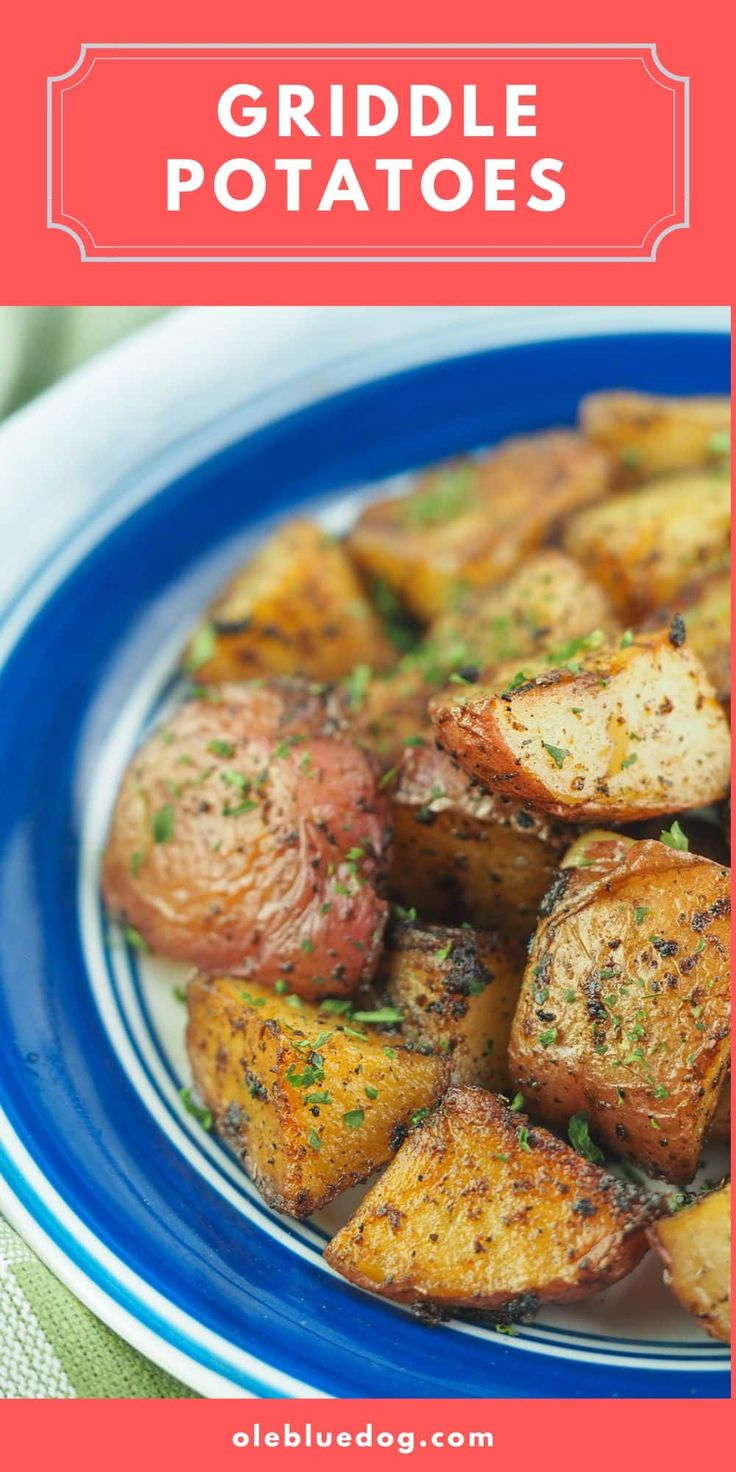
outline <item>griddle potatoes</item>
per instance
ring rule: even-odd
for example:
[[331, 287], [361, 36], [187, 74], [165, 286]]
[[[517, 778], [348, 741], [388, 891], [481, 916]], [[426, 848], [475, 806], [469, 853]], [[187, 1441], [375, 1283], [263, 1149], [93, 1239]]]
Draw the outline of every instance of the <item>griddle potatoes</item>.
[[115, 806], [103, 866], [103, 890], [108, 909], [135, 928], [152, 949], [210, 971], [222, 970], [272, 983], [287, 976], [290, 989], [302, 995], [349, 994], [360, 980], [371, 977], [379, 954], [387, 906], [376, 890], [387, 866], [389, 809], [372, 762], [339, 727], [328, 698], [303, 685], [275, 682], [269, 685], [226, 686], [185, 703], [162, 730], [154, 731], [130, 763]]
[[610, 1176], [543, 1129], [531, 1128], [525, 1116], [510, 1111], [500, 1098], [477, 1088], [453, 1088], [422, 1126], [410, 1134], [391, 1164], [326, 1250], [327, 1262], [351, 1281], [374, 1293], [409, 1303], [495, 1311], [508, 1319], [529, 1317], [544, 1300], [571, 1301], [607, 1287], [630, 1271], [647, 1250], [646, 1229], [662, 1209], [641, 1191]]
[[451, 1083], [474, 1084], [501, 1090], [508, 1086], [508, 1040], [524, 967], [523, 949], [493, 932], [447, 927], [432, 927], [417, 921], [392, 925], [388, 932], [375, 987], [402, 1015], [402, 1038], [449, 1058]]
[[676, 623], [669, 631], [632, 635], [585, 650], [562, 666], [528, 678], [523, 670], [503, 688], [474, 685], [435, 697], [429, 706], [437, 737], [459, 764], [487, 787], [547, 813], [577, 821], [632, 820], [716, 802], [729, 790], [730, 740], [728, 724], [700, 662], [680, 643], [685, 633]]
[[502, 791], [486, 792], [455, 765], [446, 753], [437, 749], [428, 737], [422, 744], [405, 749], [391, 793], [393, 844], [389, 881], [390, 895], [406, 908], [414, 907], [425, 920], [448, 925], [468, 922], [479, 929], [501, 927], [505, 935], [526, 939], [533, 927], [539, 903], [547, 891], [559, 858], [570, 840], [572, 830], [567, 825], [531, 810]]
[[572, 1115], [586, 1113], [592, 1133], [615, 1153], [674, 1183], [690, 1182], [716, 1110], [730, 1055], [730, 872], [714, 862], [653, 840], [633, 842], [615, 836], [593, 835], [577, 867], [563, 867], [544, 904], [529, 956], [511, 1035], [510, 1066], [513, 1086], [522, 1090], [534, 1115], [565, 1130]]
[[600, 583], [625, 621], [635, 621], [673, 600], [686, 585], [722, 565], [728, 555], [730, 538], [730, 479], [728, 475], [693, 471], [612, 496], [599, 506], [584, 508], [569, 519], [563, 539], [565, 548]]
[[730, 452], [730, 402], [728, 396], [670, 397], [618, 390], [592, 393], [581, 401], [579, 416], [580, 428], [594, 442], [617, 460], [622, 476], [632, 481], [700, 465], [716, 465]]
[[548, 540], [568, 513], [601, 497], [611, 483], [611, 465], [605, 453], [573, 432], [561, 428], [508, 440], [483, 456], [446, 465], [427, 472], [408, 495], [375, 501], [365, 509], [347, 538], [351, 554], [366, 574], [382, 579], [415, 615], [429, 621], [447, 609], [459, 585], [487, 586], [508, 575], [524, 556]]
[[294, 1217], [305, 1217], [385, 1163], [411, 1126], [412, 1117], [434, 1105], [446, 1084], [446, 1061], [411, 1050], [395, 1035], [303, 1001], [291, 994], [278, 994], [256, 983], [246, 984], [230, 977], [198, 977], [189, 984], [187, 1045], [197, 1091], [214, 1116], [217, 1131], [234, 1150], [268, 1203]]
[[691, 1204], [661, 1220], [649, 1229], [650, 1240], [665, 1264], [665, 1280], [685, 1310], [697, 1320], [711, 1337], [731, 1343], [730, 1307], [731, 1303], [731, 1197], [730, 1182], [700, 1197]]
[[325, 681], [340, 678], [362, 661], [376, 670], [388, 669], [396, 660], [395, 653], [342, 545], [317, 525], [304, 520], [292, 520], [275, 531], [230, 582], [210, 608], [207, 623], [195, 633], [184, 655], [185, 666], [204, 683], [242, 680], [263, 675], [297, 675]]

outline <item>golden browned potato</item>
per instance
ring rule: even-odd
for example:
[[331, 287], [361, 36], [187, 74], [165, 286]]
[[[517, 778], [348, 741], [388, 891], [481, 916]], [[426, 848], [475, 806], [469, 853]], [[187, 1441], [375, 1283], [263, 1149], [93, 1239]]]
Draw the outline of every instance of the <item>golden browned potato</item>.
[[524, 948], [501, 938], [497, 933], [466, 928], [432, 927], [416, 921], [396, 924], [389, 929], [376, 981], [377, 990], [402, 1014], [402, 1037], [416, 1044], [426, 1046], [449, 1059], [451, 1083], [476, 1084], [502, 1091], [508, 1084], [508, 1040], [524, 967]]
[[569, 519], [564, 536], [564, 546], [602, 586], [623, 618], [632, 622], [672, 601], [687, 584], [721, 566], [728, 555], [730, 536], [730, 485], [728, 476], [696, 471], [658, 481], [607, 499], [601, 505], [584, 508]]
[[564, 666], [528, 678], [523, 670], [503, 689], [471, 685], [436, 696], [429, 706], [438, 740], [466, 771], [489, 788], [548, 813], [577, 820], [631, 820], [715, 802], [725, 795], [729, 785], [730, 741], [728, 724], [700, 661], [680, 644], [685, 631], [675, 623], [669, 631], [632, 635], [583, 651]]
[[670, 617], [682, 616], [688, 645], [702, 661], [719, 698], [726, 701], [730, 692], [731, 683], [731, 576], [729, 568], [709, 575], [697, 583], [683, 590], [676, 607], [670, 607]]
[[197, 1091], [214, 1118], [217, 1130], [236, 1153], [268, 1203], [294, 1217], [305, 1217], [384, 1164], [412, 1126], [438, 1099], [446, 1084], [447, 1061], [407, 1047], [395, 1033], [361, 1023], [359, 1014], [347, 1020], [327, 1002], [320, 1006], [229, 977], [197, 977], [189, 984], [187, 1045]]
[[677, 397], [657, 396], [633, 391], [619, 390], [592, 393], [582, 400], [579, 411], [580, 425], [586, 435], [618, 461], [623, 477], [629, 480], [640, 480], [680, 469], [703, 465], [716, 465], [730, 453], [730, 402], [727, 396]]
[[229, 583], [210, 608], [206, 623], [195, 633], [185, 653], [185, 667], [206, 683], [241, 680], [263, 675], [300, 675], [323, 681], [340, 678], [362, 661], [376, 670], [389, 669], [397, 657], [342, 545], [316, 524], [293, 519], [273, 533]]
[[305, 996], [352, 992], [360, 980], [371, 976], [379, 956], [387, 906], [376, 889], [385, 874], [390, 839], [388, 802], [379, 790], [376, 766], [339, 726], [329, 698], [293, 682], [225, 686], [188, 702], [142, 745], [126, 772], [114, 811], [103, 866], [103, 890], [109, 910], [132, 926], [152, 949], [210, 971], [222, 970], [272, 983], [287, 976], [291, 989]]
[[[692, 1178], [719, 1099], [730, 1054], [730, 872], [712, 861], [652, 840], [633, 842], [618, 835], [592, 834], [585, 846], [577, 845], [573, 866], [563, 867], [542, 908], [540, 921], [532, 943], [511, 1035], [510, 1066], [513, 1086], [522, 1089], [532, 1113], [564, 1129], [572, 1116], [586, 1115], [593, 1133], [614, 1152], [671, 1181], [685, 1184]], [[679, 841], [678, 829], [667, 835], [670, 843]]]
[[533, 927], [539, 903], [548, 888], [560, 856], [570, 841], [572, 830], [564, 824], [528, 809], [501, 792], [486, 793], [426, 738], [417, 738], [422, 744], [406, 748], [391, 792], [393, 845], [389, 882], [391, 896], [407, 909], [415, 908], [424, 919], [441, 924], [468, 922], [479, 929], [500, 927], [507, 936], [526, 938]]
[[558, 647], [597, 628], [614, 634], [618, 627], [607, 595], [583, 569], [563, 551], [549, 547], [531, 555], [507, 579], [487, 590], [469, 589], [457, 599], [455, 608], [436, 620], [429, 630], [428, 646], [435, 663], [447, 674], [471, 665], [486, 669], [510, 660], [519, 661], [539, 651]]
[[347, 539], [352, 554], [364, 573], [381, 578], [416, 616], [429, 621], [447, 609], [459, 585], [486, 586], [508, 575], [524, 556], [549, 539], [567, 513], [604, 495], [611, 481], [611, 465], [605, 454], [573, 432], [560, 429], [510, 439], [483, 456], [439, 467], [424, 474], [409, 495], [378, 500], [366, 508]]
[[662, 1208], [640, 1190], [610, 1176], [543, 1129], [530, 1127], [526, 1117], [510, 1111], [499, 1097], [477, 1088], [453, 1088], [426, 1122], [408, 1137], [392, 1163], [325, 1251], [330, 1265], [359, 1286], [391, 1299], [449, 1307], [494, 1310], [511, 1319], [529, 1317], [543, 1301], [570, 1301], [604, 1289], [631, 1271], [647, 1249], [646, 1229]]
[[699, 1197], [691, 1204], [661, 1220], [648, 1230], [650, 1240], [665, 1264], [665, 1280], [684, 1309], [701, 1323], [704, 1329], [711, 1337], [731, 1343], [731, 1255], [731, 1199], [730, 1182], [719, 1188]]

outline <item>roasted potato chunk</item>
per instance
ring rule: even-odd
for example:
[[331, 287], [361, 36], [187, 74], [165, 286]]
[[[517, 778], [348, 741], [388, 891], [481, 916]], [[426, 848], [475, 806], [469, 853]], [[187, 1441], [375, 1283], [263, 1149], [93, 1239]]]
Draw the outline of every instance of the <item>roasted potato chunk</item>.
[[304, 996], [352, 992], [360, 980], [371, 977], [378, 958], [387, 907], [377, 890], [387, 866], [389, 806], [379, 790], [376, 766], [340, 728], [329, 699], [302, 685], [275, 682], [269, 685], [224, 686], [214, 698], [193, 698], [145, 742], [128, 767], [115, 807], [103, 867], [103, 890], [109, 910], [135, 928], [152, 949], [210, 971], [222, 970], [272, 983], [288, 975], [290, 989]]
[[571, 431], [561, 429], [509, 439], [482, 457], [460, 461], [428, 471], [409, 495], [382, 499], [367, 506], [347, 539], [353, 556], [363, 571], [384, 581], [414, 614], [428, 621], [446, 610], [459, 584], [486, 586], [509, 574], [520, 560], [552, 535], [566, 514], [601, 497], [612, 479], [609, 459], [598, 449]]
[[486, 591], [471, 589], [457, 599], [456, 607], [433, 623], [427, 640], [436, 664], [443, 664], [445, 673], [473, 666], [485, 669], [510, 660], [518, 661], [547, 648], [560, 646], [595, 629], [613, 632], [618, 628], [608, 597], [579, 564], [557, 548], [547, 548], [527, 558], [509, 578]]
[[565, 549], [600, 583], [623, 618], [633, 622], [671, 602], [688, 583], [719, 567], [728, 556], [730, 535], [730, 485], [728, 476], [694, 472], [669, 478], [608, 498], [603, 504], [582, 509], [570, 518], [564, 534]]
[[662, 1209], [641, 1191], [613, 1178], [543, 1129], [530, 1128], [526, 1117], [510, 1111], [499, 1097], [475, 1088], [452, 1088], [436, 1111], [409, 1136], [388, 1168], [326, 1250], [327, 1262], [348, 1279], [371, 1292], [405, 1302], [494, 1311], [511, 1319], [530, 1316], [541, 1302], [574, 1300], [605, 1288], [629, 1272], [648, 1249], [645, 1229]]
[[701, 660], [720, 700], [727, 700], [731, 687], [731, 577], [729, 568], [711, 575], [683, 590], [676, 607], [670, 609], [671, 618], [681, 615], [685, 627], [688, 646]]
[[391, 792], [393, 844], [389, 883], [390, 895], [407, 909], [415, 908], [424, 919], [440, 924], [467, 923], [482, 929], [500, 927], [506, 936], [526, 938], [533, 927], [539, 903], [549, 886], [559, 858], [570, 840], [572, 831], [568, 826], [534, 812], [501, 792], [486, 792], [457, 767], [445, 753], [426, 742], [406, 749]]
[[730, 453], [730, 402], [727, 396], [670, 397], [621, 390], [592, 393], [582, 400], [579, 412], [580, 426], [584, 433], [618, 462], [622, 477], [633, 481], [692, 467], [717, 464]]
[[710, 1337], [731, 1343], [731, 1255], [731, 1197], [730, 1182], [696, 1199], [692, 1204], [661, 1220], [648, 1229], [649, 1238], [665, 1264], [665, 1280], [684, 1309], [699, 1322]]
[[685, 632], [674, 626], [670, 630], [632, 636], [585, 651], [564, 666], [527, 679], [524, 670], [502, 690], [474, 685], [435, 697], [429, 704], [437, 738], [463, 769], [488, 787], [545, 812], [575, 820], [633, 820], [717, 801], [729, 790], [730, 744], [728, 724], [700, 662], [680, 642]]
[[523, 947], [501, 939], [497, 933], [450, 927], [431, 927], [418, 922], [396, 924], [390, 928], [376, 980], [377, 988], [402, 1015], [402, 1037], [448, 1058], [452, 1084], [477, 1084], [502, 1091], [508, 1084], [508, 1040], [524, 967]]
[[242, 680], [263, 675], [300, 675], [323, 681], [340, 678], [362, 661], [377, 670], [391, 668], [397, 657], [342, 545], [320, 527], [307, 521], [293, 520], [274, 532], [235, 576], [211, 606], [206, 624], [194, 634], [184, 656], [185, 667], [201, 681], [212, 683]]
[[718, 1102], [730, 1054], [730, 872], [714, 862], [652, 840], [637, 842], [606, 834], [590, 836], [583, 857], [577, 844], [575, 867], [563, 867], [542, 908], [541, 918], [533, 940], [511, 1034], [510, 1065], [513, 1086], [523, 1090], [532, 1113], [564, 1129], [572, 1115], [586, 1114], [594, 1134], [614, 1152], [675, 1183], [691, 1181]]
[[213, 1115], [218, 1132], [232, 1148], [268, 1203], [294, 1217], [305, 1217], [385, 1163], [411, 1126], [413, 1116], [433, 1106], [446, 1085], [447, 1062], [409, 1048], [393, 1033], [362, 1025], [352, 1017], [349, 1028], [328, 1003], [292, 1005], [295, 995], [279, 995], [256, 983], [245, 984], [230, 977], [198, 977], [189, 984], [187, 1045], [197, 1091]]

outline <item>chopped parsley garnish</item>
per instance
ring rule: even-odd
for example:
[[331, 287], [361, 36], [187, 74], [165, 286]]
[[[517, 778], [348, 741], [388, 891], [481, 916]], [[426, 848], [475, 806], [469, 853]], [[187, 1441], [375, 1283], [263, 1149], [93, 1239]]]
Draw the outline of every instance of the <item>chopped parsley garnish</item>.
[[638, 756], [636, 752], [632, 752], [621, 762], [621, 771], [628, 768], [638, 761]]
[[246, 792], [250, 790], [251, 782], [242, 774], [232, 769], [225, 769], [220, 774], [220, 778], [222, 782], [237, 789], [239, 792]]
[[300, 941], [300, 948], [303, 953], [308, 954], [313, 952], [314, 948], [314, 943], [310, 938], [306, 937]]
[[520, 1148], [527, 1151], [531, 1149], [529, 1142], [529, 1131], [527, 1127], [521, 1126], [517, 1132], [517, 1141]]
[[236, 817], [253, 810], [257, 808], [259, 804], [253, 799], [247, 798], [236, 804], [224, 803], [222, 807], [222, 815], [226, 817]]
[[441, 963], [448, 959], [453, 949], [453, 942], [451, 941], [439, 949], [434, 954], [434, 959], [439, 963]]
[[632, 629], [627, 629], [619, 641], [619, 647], [623, 649], [632, 645], [634, 637]]
[[423, 1122], [430, 1112], [428, 1107], [421, 1107], [412, 1114], [410, 1118], [410, 1123], [412, 1127], [416, 1127]]
[[650, 911], [645, 905], [637, 905], [634, 912], [635, 917], [635, 921], [637, 925], [641, 924]]
[[136, 850], [130, 853], [129, 862], [129, 870], [134, 877], [138, 872], [145, 859], [145, 852], [141, 850]]
[[309, 1128], [307, 1139], [310, 1147], [316, 1151], [320, 1151], [322, 1142], [318, 1132], [312, 1127]]
[[372, 1011], [357, 1011], [352, 1014], [352, 1020], [361, 1023], [366, 1023], [374, 1025], [397, 1024], [403, 1020], [403, 1012], [397, 1008], [386, 1006]]
[[556, 1042], [558, 1035], [558, 1030], [555, 1026], [543, 1031], [539, 1034], [539, 1041], [541, 1046], [546, 1048], [552, 1045]]
[[140, 933], [129, 923], [125, 923], [122, 927], [122, 931], [125, 942], [132, 949], [145, 953], [149, 951], [148, 944]]
[[509, 1105], [510, 1111], [517, 1112], [523, 1109], [525, 1101], [523, 1094], [521, 1092], [517, 1092], [514, 1096]]
[[403, 519], [406, 524], [421, 527], [436, 525], [454, 519], [466, 509], [473, 482], [473, 472], [470, 466], [461, 466], [436, 472], [423, 487], [407, 498], [403, 505]]
[[565, 761], [570, 755], [569, 751], [558, 747], [546, 742], [542, 742], [543, 747], [553, 760], [558, 769], [562, 768]]
[[151, 825], [154, 843], [158, 844], [168, 842], [174, 835], [174, 811], [171, 804], [166, 804], [153, 814]]
[[215, 652], [216, 644], [216, 634], [214, 626], [210, 623], [206, 623], [196, 632], [192, 639], [188, 655], [185, 661], [185, 667], [188, 673], [193, 674], [211, 659]]
[[190, 1114], [199, 1122], [203, 1129], [207, 1131], [211, 1130], [213, 1122], [213, 1116], [211, 1111], [197, 1104], [192, 1098], [190, 1089], [186, 1087], [179, 1090], [179, 1093], [186, 1110]]
[[177, 985], [172, 988], [172, 995], [178, 1002], [186, 1004], [187, 1000], [187, 993], [185, 989]]
[[346, 693], [349, 709], [358, 710], [364, 703], [372, 676], [371, 666], [363, 663], [358, 663], [342, 683]]
[[678, 820], [675, 820], [669, 830], [665, 830], [660, 833], [660, 841], [668, 847], [678, 851], [689, 852], [689, 841], [686, 835], [683, 831]]
[[211, 754], [225, 758], [232, 758], [236, 748], [230, 743], [224, 740], [216, 739], [212, 739], [207, 744], [207, 749]]
[[367, 1083], [364, 1087], [364, 1091], [368, 1099], [372, 1101], [377, 1099], [379, 1096], [379, 1090], [374, 1086]]
[[343, 1114], [343, 1122], [349, 1130], [355, 1130], [361, 1128], [364, 1122], [365, 1116], [365, 1112], [362, 1108], [358, 1108]]
[[583, 1113], [576, 1113], [571, 1117], [568, 1127], [568, 1137], [575, 1150], [583, 1155], [592, 1162], [602, 1162], [605, 1158], [603, 1153], [590, 1137], [587, 1116]]

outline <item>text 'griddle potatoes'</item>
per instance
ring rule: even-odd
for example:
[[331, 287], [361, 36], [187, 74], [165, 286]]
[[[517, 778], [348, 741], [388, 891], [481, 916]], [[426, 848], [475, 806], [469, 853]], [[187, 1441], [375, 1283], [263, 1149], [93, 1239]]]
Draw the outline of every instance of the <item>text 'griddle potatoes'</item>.
[[361, 661], [381, 671], [395, 663], [396, 655], [342, 545], [321, 528], [307, 521], [293, 520], [276, 530], [234, 577], [209, 610], [207, 622], [194, 635], [184, 656], [185, 667], [205, 684], [243, 680], [262, 675], [297, 675], [325, 681], [340, 678]]
[[636, 842], [614, 835], [594, 835], [576, 846], [583, 867], [564, 867], [545, 904], [532, 945], [511, 1036], [510, 1065], [513, 1086], [522, 1089], [533, 1114], [563, 1129], [574, 1114], [586, 1113], [594, 1136], [616, 1153], [675, 1183], [691, 1181], [719, 1099], [730, 1054], [730, 872], [712, 861], [652, 840]]
[[717, 1189], [701, 1196], [669, 1217], [664, 1218], [649, 1230], [650, 1241], [659, 1253], [665, 1265], [665, 1280], [685, 1310], [698, 1320], [708, 1334], [727, 1343], [731, 1343], [731, 1193], [730, 1182]]
[[330, 1010], [266, 988], [227, 977], [198, 977], [189, 984], [187, 1045], [197, 1091], [215, 1118], [216, 1128], [235, 1152], [267, 1201], [278, 1210], [304, 1218], [383, 1164], [402, 1140], [414, 1117], [434, 1105], [446, 1085], [447, 1062], [410, 1049], [393, 1033], [368, 1026]]
[[669, 397], [619, 390], [592, 393], [582, 400], [579, 410], [579, 422], [584, 433], [617, 460], [623, 477], [632, 481], [700, 465], [715, 465], [730, 452], [730, 402], [728, 396], [701, 396]]
[[422, 918], [441, 924], [469, 923], [479, 928], [501, 927], [507, 936], [526, 938], [533, 927], [539, 903], [549, 886], [559, 858], [571, 839], [572, 829], [556, 820], [532, 811], [501, 791], [488, 793], [457, 767], [446, 754], [425, 738], [423, 743], [405, 750], [391, 794], [393, 845], [389, 882], [391, 896], [407, 908], [415, 907]]
[[286, 976], [290, 989], [303, 995], [347, 994], [372, 973], [378, 957], [387, 906], [376, 890], [387, 864], [389, 810], [372, 761], [340, 728], [325, 697], [300, 684], [226, 686], [185, 703], [164, 728], [153, 733], [130, 763], [115, 806], [103, 867], [103, 891], [110, 911], [136, 929], [152, 949], [210, 971], [221, 970], [271, 983]]
[[730, 765], [730, 736], [727, 722], [700, 661], [681, 645], [684, 631], [676, 623], [669, 631], [632, 635], [585, 650], [560, 667], [527, 679], [524, 670], [503, 689], [471, 685], [454, 694], [444, 691], [429, 706], [438, 740], [466, 771], [490, 789], [571, 821], [632, 820], [716, 802], [728, 792]]
[[727, 473], [688, 472], [610, 497], [600, 505], [585, 508], [570, 518], [564, 534], [564, 546], [602, 586], [625, 621], [636, 620], [672, 601], [688, 583], [720, 567], [728, 556], [730, 540], [730, 480]]
[[475, 1088], [452, 1089], [421, 1128], [411, 1133], [394, 1160], [326, 1250], [327, 1262], [351, 1281], [376, 1294], [410, 1303], [495, 1311], [510, 1318], [530, 1316], [542, 1302], [575, 1300], [605, 1288], [629, 1272], [647, 1251], [646, 1228], [662, 1210], [644, 1192], [610, 1176], [543, 1129], [531, 1128], [525, 1116], [510, 1111], [499, 1097]]
[[493, 932], [465, 928], [433, 927], [416, 921], [390, 925], [375, 986], [401, 1014], [402, 1037], [448, 1058], [452, 1084], [474, 1084], [501, 1090], [508, 1086], [508, 1040], [524, 967], [524, 949]]
[[382, 579], [417, 617], [429, 621], [446, 610], [459, 585], [487, 586], [509, 574], [520, 560], [550, 537], [566, 514], [603, 496], [611, 482], [611, 465], [603, 452], [573, 432], [560, 429], [509, 439], [483, 456], [442, 466], [425, 473], [409, 495], [374, 501], [364, 510], [348, 538], [349, 551], [366, 574]]

